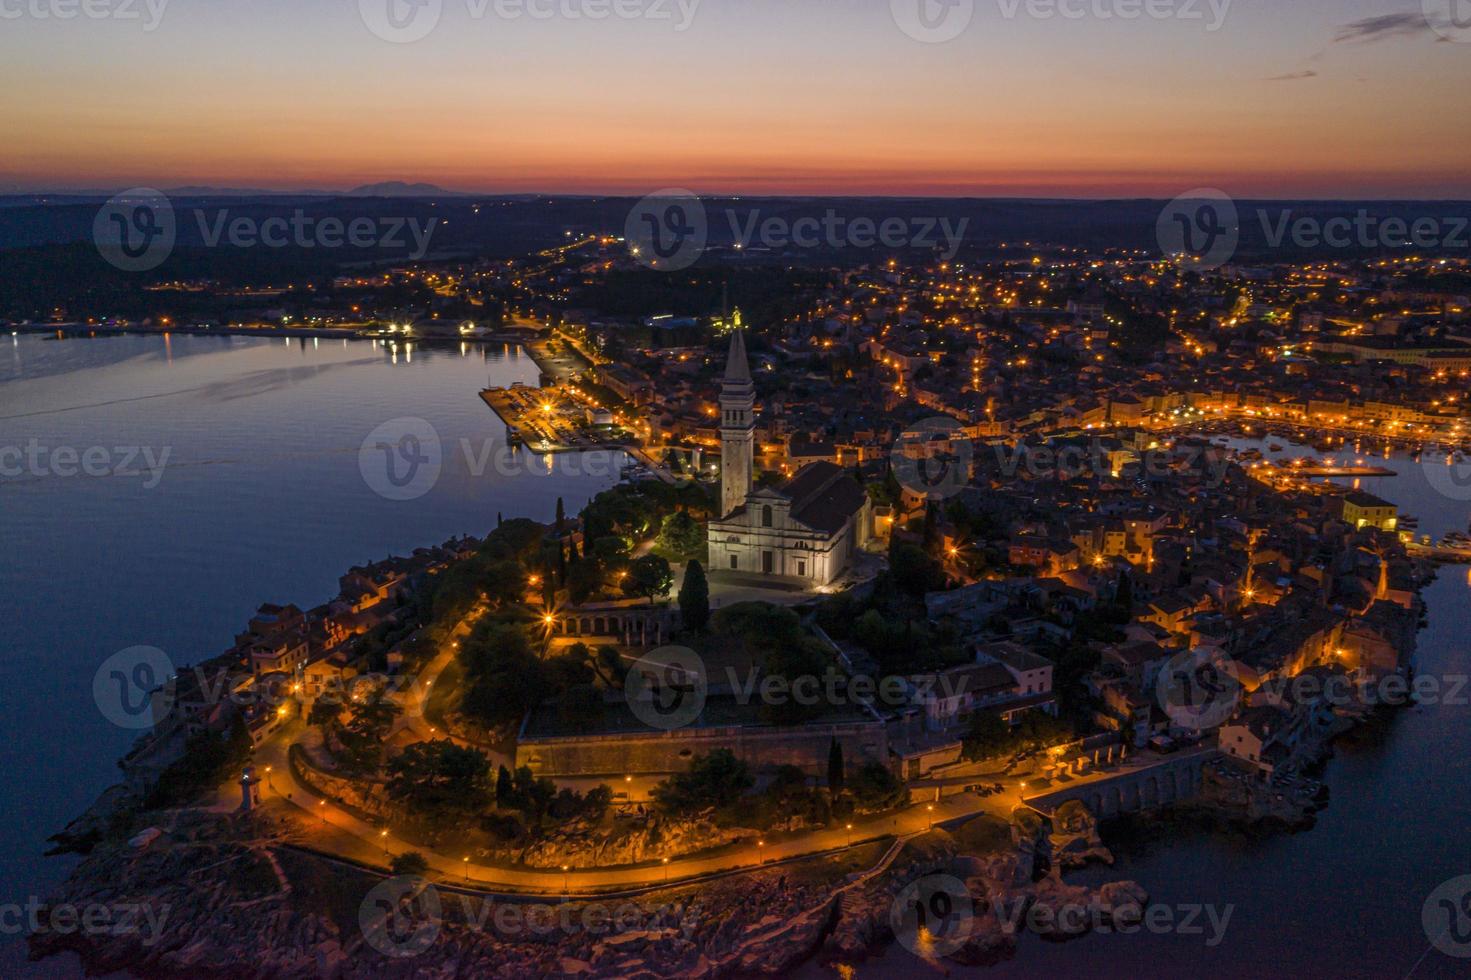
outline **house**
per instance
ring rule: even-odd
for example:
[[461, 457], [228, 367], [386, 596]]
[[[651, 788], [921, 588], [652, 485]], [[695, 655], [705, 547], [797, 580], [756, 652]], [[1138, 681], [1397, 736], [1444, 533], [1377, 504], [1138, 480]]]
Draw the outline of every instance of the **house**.
[[1255, 767], [1264, 779], [1268, 777], [1290, 758], [1299, 740], [1299, 729], [1290, 711], [1274, 704], [1261, 704], [1247, 709], [1221, 727], [1219, 747], [1229, 756]]
[[1359, 531], [1367, 527], [1373, 527], [1383, 531], [1394, 532], [1398, 527], [1398, 511], [1395, 505], [1363, 491], [1352, 491], [1341, 498], [1340, 518]]

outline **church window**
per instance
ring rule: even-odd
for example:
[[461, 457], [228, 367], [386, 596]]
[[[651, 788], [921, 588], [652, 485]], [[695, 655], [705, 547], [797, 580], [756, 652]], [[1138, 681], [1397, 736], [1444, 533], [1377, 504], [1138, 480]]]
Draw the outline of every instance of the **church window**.
[[762, 518], [762, 526], [769, 528], [773, 526], [773, 511], [771, 506], [768, 505], [763, 507]]
[[733, 570], [738, 569], [738, 556], [733, 554], [730, 557], [730, 568]]

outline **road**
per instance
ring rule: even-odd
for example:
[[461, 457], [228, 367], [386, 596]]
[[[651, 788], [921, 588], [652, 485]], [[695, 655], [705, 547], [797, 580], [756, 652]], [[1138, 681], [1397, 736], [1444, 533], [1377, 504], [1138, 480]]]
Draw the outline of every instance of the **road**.
[[612, 868], [562, 871], [488, 865], [430, 851], [403, 840], [384, 827], [362, 819], [312, 791], [296, 779], [288, 762], [289, 743], [302, 732], [303, 723], [295, 720], [256, 750], [255, 765], [264, 780], [261, 799], [264, 805], [286, 804], [299, 810], [318, 831], [304, 842], [314, 849], [365, 864], [385, 867], [391, 857], [414, 850], [424, 855], [432, 869], [454, 883], [491, 890], [504, 889], [520, 894], [559, 895], [593, 894], [613, 888], [629, 888], [678, 882], [734, 869], [744, 869], [843, 848], [886, 836], [909, 838], [929, 831], [935, 824], [976, 815], [996, 806], [969, 793], [937, 802], [916, 804], [896, 814], [853, 819], [851, 832], [846, 826], [825, 828], [761, 844], [756, 842], [710, 855], [674, 859], [668, 862]]

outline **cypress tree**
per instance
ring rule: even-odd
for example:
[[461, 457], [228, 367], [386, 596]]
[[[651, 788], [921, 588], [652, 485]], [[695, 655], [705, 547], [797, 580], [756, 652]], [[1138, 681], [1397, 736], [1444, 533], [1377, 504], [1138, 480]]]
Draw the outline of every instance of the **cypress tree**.
[[678, 598], [684, 628], [697, 632], [703, 632], [707, 626], [710, 614], [708, 583], [701, 563], [697, 560], [692, 560], [688, 564]]
[[827, 780], [831, 795], [835, 796], [842, 792], [844, 785], [844, 764], [841, 746], [835, 738], [831, 740], [828, 761]]

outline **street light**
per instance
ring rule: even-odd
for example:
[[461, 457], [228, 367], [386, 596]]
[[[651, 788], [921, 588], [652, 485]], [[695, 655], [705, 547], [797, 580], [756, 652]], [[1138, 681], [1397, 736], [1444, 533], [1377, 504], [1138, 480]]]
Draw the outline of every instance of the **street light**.
[[388, 858], [388, 848], [387, 839], [388, 833], [387, 829], [380, 830], [380, 838], [385, 858]]
[[933, 805], [927, 805], [926, 809], [929, 815], [928, 818], [928, 829], [933, 830], [934, 823], [933, 812], [934, 808]]
[[468, 882], [468, 868], [470, 859], [468, 855], [462, 858], [462, 863], [464, 874], [464, 879], [467, 884]]
[[847, 838], [847, 845], [851, 848], [852, 838], [852, 833], [853, 825], [850, 823], [846, 824]]
[[326, 808], [326, 799], [322, 799], [318, 801], [319, 810], [319, 814], [324, 824], [327, 823], [325, 806]]
[[665, 857], [661, 859], [664, 867], [664, 878], [666, 885], [669, 883], [669, 857]]
[[565, 864], [561, 866], [564, 873], [564, 894], [570, 892], [570, 879], [569, 866]]
[[764, 864], [764, 853], [765, 841], [764, 840], [758, 840], [758, 864]]

